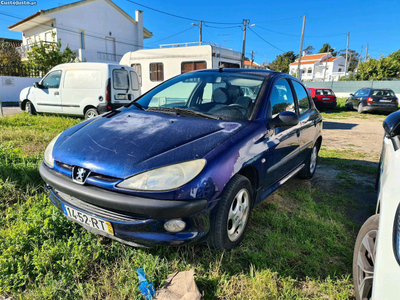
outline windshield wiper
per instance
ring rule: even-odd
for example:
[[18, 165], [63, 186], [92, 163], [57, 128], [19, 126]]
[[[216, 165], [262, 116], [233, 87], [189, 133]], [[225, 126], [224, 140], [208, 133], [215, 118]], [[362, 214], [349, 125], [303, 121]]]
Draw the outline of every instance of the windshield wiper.
[[214, 119], [219, 120], [223, 118], [216, 116], [215, 116], [208, 114], [199, 112], [184, 108], [172, 107], [152, 107], [147, 110], [153, 111], [168, 112], [176, 113], [174, 114], [179, 115], [184, 115], [182, 114], [191, 115], [200, 116], [204, 118]]
[[146, 110], [140, 103], [136, 102], [131, 102], [131, 105], [133, 105], [140, 109], [141, 110]]

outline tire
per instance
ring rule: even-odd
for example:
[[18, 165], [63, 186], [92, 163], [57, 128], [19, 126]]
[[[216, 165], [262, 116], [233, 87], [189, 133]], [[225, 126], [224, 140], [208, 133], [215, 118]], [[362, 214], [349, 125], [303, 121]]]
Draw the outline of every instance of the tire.
[[85, 120], [93, 118], [99, 115], [99, 113], [96, 108], [91, 108], [87, 110], [86, 111], [84, 116], [85, 118]]
[[212, 228], [208, 242], [211, 247], [216, 248], [222, 251], [228, 251], [240, 244], [244, 237], [245, 232], [247, 228], [253, 202], [253, 195], [252, 186], [249, 180], [244, 176], [238, 174], [231, 179], [225, 190], [218, 206], [214, 224]]
[[[371, 299], [372, 295], [373, 276], [374, 272], [374, 266], [376, 251], [376, 237], [378, 232], [379, 218], [379, 213], [370, 217], [362, 226], [358, 234], [354, 249], [353, 260], [353, 281], [355, 292], [356, 300], [367, 299]], [[365, 246], [367, 242], [369, 246], [374, 248], [369, 250], [373, 252], [371, 254]], [[366, 272], [362, 270], [359, 264], [362, 264], [362, 267], [368, 271]]]
[[35, 115], [36, 113], [35, 107], [33, 105], [30, 101], [27, 101], [25, 104], [25, 111], [30, 115]]
[[315, 173], [318, 161], [318, 159], [319, 143], [315, 143], [310, 154], [305, 161], [305, 165], [298, 174], [299, 177], [305, 179], [311, 179]]
[[361, 114], [364, 112], [363, 108], [362, 103], [359, 103], [357, 110], [358, 113]]

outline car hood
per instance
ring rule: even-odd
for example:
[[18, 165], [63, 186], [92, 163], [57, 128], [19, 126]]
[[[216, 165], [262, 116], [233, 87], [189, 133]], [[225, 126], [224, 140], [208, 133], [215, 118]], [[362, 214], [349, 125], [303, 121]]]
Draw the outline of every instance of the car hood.
[[166, 115], [158, 112], [142, 111], [130, 108], [123, 110], [110, 118], [106, 115], [100, 116], [93, 120], [84, 122], [68, 129], [60, 136], [55, 145], [53, 152], [54, 159], [68, 165], [84, 167], [96, 173], [119, 178], [125, 178], [144, 171], [166, 165], [201, 158], [218, 145], [245, 126], [248, 122], [227, 121], [199, 118]]

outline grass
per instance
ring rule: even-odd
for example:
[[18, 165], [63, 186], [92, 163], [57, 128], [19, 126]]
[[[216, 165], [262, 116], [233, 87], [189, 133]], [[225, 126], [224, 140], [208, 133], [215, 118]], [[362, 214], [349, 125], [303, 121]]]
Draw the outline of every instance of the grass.
[[[31, 117], [25, 114], [0, 118], [0, 296], [27, 299], [47, 299], [51, 298], [82, 299], [142, 299], [139, 292], [136, 268], [143, 267], [149, 280], [153, 280], [156, 288], [162, 287], [168, 274], [183, 270], [194, 269], [196, 273], [196, 283], [206, 299], [347, 299], [354, 297], [351, 276], [352, 251], [358, 226], [348, 219], [343, 211], [351, 201], [342, 194], [328, 193], [311, 186], [309, 181], [293, 179], [253, 211], [246, 237], [240, 247], [227, 253], [211, 249], [205, 244], [176, 248], [137, 249], [94, 235], [66, 219], [50, 202], [38, 172], [42, 152], [51, 138], [80, 120], [61, 117], [37, 116]], [[339, 154], [323, 150], [322, 155], [328, 164], [330, 159], [336, 159]]]

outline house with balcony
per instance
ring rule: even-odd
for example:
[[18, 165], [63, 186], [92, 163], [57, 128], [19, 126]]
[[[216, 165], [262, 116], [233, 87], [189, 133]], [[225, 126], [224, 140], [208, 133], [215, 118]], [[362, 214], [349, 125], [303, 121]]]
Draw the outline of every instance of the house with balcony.
[[[345, 76], [347, 70], [345, 70], [345, 58], [342, 56], [337, 56], [335, 57], [329, 52], [325, 53], [321, 53], [308, 55], [303, 55], [301, 58], [300, 67], [301, 77], [300, 77], [302, 81], [337, 81], [341, 77]], [[297, 74], [298, 66], [298, 58], [297, 60], [289, 65], [289, 74], [293, 75]]]
[[83, 0], [80, 1], [46, 10], [42, 10], [8, 27], [10, 30], [22, 33], [22, 46], [16, 49], [21, 53], [22, 59], [26, 59], [28, 53], [35, 42], [51, 43], [61, 39], [62, 47], [62, 51], [68, 45], [76, 54], [80, 61], [95, 62], [118, 63], [124, 54], [128, 52], [143, 49], [143, 39], [152, 38], [152, 33], [143, 26], [143, 12], [139, 10], [135, 10], [135, 18], [123, 10], [110, 0]]

